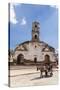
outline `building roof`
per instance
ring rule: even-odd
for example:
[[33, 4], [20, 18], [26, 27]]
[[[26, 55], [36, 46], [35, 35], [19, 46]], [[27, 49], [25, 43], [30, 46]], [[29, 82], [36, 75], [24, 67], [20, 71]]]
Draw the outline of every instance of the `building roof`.
[[[17, 46], [14, 51], [18, 50], [19, 46], [21, 46], [22, 44], [23, 48], [23, 49], [20, 48], [19, 50], [23, 51], [27, 51], [27, 49], [25, 45], [26, 44], [33, 43], [35, 41], [26, 41], [22, 43]], [[46, 49], [47, 48], [48, 48], [50, 52], [51, 51], [55, 52], [55, 49], [53, 47], [42, 41], [37, 42], [44, 45], [44, 48], [42, 49], [43, 53]]]

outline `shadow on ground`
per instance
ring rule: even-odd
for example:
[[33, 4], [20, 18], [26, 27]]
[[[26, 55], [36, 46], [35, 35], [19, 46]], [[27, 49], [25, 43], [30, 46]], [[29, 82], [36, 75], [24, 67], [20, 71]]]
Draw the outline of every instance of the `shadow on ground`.
[[38, 77], [31, 79], [31, 81], [34, 80], [39, 80], [45, 78], [51, 78], [51, 76], [47, 76], [43, 75], [43, 77]]
[[28, 73], [24, 74], [12, 75], [11, 76], [9, 75], [8, 77], [14, 77], [23, 75], [27, 75], [36, 74], [40, 72], [35, 72], [33, 73]]

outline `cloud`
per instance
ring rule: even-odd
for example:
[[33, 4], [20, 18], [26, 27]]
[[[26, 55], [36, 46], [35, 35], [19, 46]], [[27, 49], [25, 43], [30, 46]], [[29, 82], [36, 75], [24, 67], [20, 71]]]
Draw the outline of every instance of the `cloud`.
[[58, 8], [58, 6], [56, 5], [50, 5], [50, 7], [54, 8]]
[[14, 6], [19, 6], [17, 5], [21, 6], [23, 4], [19, 3], [13, 3]]
[[22, 20], [20, 17], [20, 21], [18, 20], [17, 20], [15, 11], [14, 6], [16, 6], [20, 5], [21, 7], [21, 4], [19, 3], [11, 3], [10, 6], [10, 21], [13, 25], [14, 24], [20, 23], [20, 25], [26, 25], [27, 22], [25, 17], [22, 17]]
[[17, 24], [18, 22], [16, 18], [16, 16], [14, 8], [14, 4], [10, 4], [10, 22], [13, 24]]
[[21, 21], [20, 25], [26, 25], [27, 22], [25, 17], [23, 17]]

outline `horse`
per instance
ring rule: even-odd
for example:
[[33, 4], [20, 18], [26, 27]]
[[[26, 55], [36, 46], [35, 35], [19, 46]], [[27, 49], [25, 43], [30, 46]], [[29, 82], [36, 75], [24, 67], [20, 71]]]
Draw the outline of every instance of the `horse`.
[[37, 71], [40, 70], [40, 75], [41, 79], [43, 76], [43, 72], [45, 72], [45, 77], [47, 77], [49, 72], [50, 75], [48, 76], [52, 76], [53, 75], [52, 70], [52, 65], [39, 65], [41, 66], [37, 66]]

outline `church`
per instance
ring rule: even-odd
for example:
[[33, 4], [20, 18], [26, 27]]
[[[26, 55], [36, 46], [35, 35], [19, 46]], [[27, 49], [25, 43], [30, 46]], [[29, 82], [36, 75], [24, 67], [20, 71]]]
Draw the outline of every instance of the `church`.
[[55, 50], [54, 48], [43, 41], [42, 42], [39, 38], [40, 32], [40, 26], [39, 22], [35, 21], [33, 22], [32, 23], [32, 39], [30, 41], [26, 41], [20, 44], [15, 48], [13, 56], [13, 60], [15, 61], [17, 65], [20, 64], [18, 65], [23, 64], [30, 64], [28, 63], [33, 64], [43, 62], [46, 58], [48, 62], [49, 59], [51, 62], [55, 62], [56, 61]]

